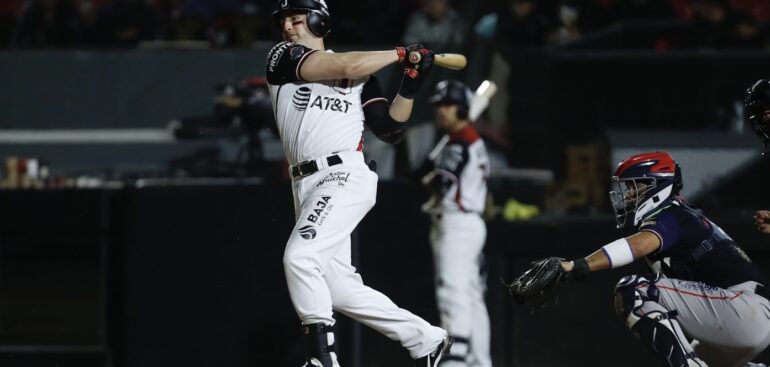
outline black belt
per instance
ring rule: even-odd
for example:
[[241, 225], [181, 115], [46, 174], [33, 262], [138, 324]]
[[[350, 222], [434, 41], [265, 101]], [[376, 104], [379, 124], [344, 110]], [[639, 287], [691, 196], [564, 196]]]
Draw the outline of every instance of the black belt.
[[755, 289], [755, 294], [761, 296], [766, 299], [770, 300], [770, 290], [768, 290], [768, 288], [761, 284], [757, 284], [757, 285]]
[[[308, 160], [295, 165], [291, 167], [291, 175], [293, 179], [305, 177], [316, 173], [319, 169], [318, 165], [316, 160]], [[327, 163], [329, 167], [337, 165], [342, 163], [342, 159], [336, 153], [325, 158]]]

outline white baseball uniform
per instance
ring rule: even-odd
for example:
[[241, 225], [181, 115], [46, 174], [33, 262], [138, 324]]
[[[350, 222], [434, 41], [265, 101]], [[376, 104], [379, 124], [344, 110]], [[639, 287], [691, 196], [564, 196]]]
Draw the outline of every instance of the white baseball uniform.
[[[329, 325], [334, 323], [332, 310], [336, 310], [369, 326], [402, 344], [415, 359], [433, 351], [446, 335], [445, 331], [398, 307], [385, 295], [365, 285], [351, 262], [351, 232], [376, 202], [377, 175], [368, 168], [362, 155], [363, 105], [382, 100], [382, 95], [371, 99], [366, 92], [367, 80], [334, 80], [318, 82], [305, 82], [300, 74], [302, 64], [310, 54], [318, 51], [290, 42], [282, 42], [269, 51], [266, 62], [267, 76], [278, 129], [291, 170], [296, 222], [286, 247], [283, 261], [287, 283], [292, 302], [303, 324], [323, 323]], [[368, 98], [362, 102], [362, 93]]]
[[448, 356], [444, 357], [442, 366], [464, 366], [491, 367], [489, 317], [485, 303], [486, 277], [482, 274], [483, 256], [482, 252], [486, 239], [486, 226], [481, 216], [485, 206], [487, 190], [486, 182], [489, 175], [489, 160], [484, 143], [473, 126], [469, 125], [462, 130], [449, 134], [449, 140], [434, 161], [435, 168], [428, 177], [433, 177], [426, 183], [432, 187], [432, 197], [423, 206], [423, 210], [432, 216], [431, 240], [436, 272], [436, 284], [437, 300], [443, 326], [456, 340]]

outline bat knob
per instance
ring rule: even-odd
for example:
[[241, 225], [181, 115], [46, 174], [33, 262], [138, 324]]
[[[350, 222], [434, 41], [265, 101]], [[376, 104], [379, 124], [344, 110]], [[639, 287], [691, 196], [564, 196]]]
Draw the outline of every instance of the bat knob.
[[414, 64], [419, 63], [422, 57], [421, 54], [417, 51], [411, 51], [408, 56], [409, 62]]

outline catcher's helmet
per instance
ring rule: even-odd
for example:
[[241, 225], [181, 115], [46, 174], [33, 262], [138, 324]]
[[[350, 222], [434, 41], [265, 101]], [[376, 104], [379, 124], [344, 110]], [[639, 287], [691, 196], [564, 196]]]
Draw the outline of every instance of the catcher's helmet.
[[765, 117], [766, 115], [770, 116], [770, 80], [766, 79], [760, 79], [746, 90], [744, 104], [744, 111], [745, 119], [751, 123], [755, 132], [764, 144], [766, 150], [770, 140], [770, 126], [768, 126], [770, 119]]
[[665, 200], [673, 195], [678, 195], [682, 188], [681, 169], [668, 152], [653, 152], [638, 154], [627, 158], [620, 163], [612, 178], [610, 198], [616, 216], [617, 228], [628, 226], [627, 218], [633, 214], [633, 226], [639, 224], [643, 217], [658, 206]]
[[468, 87], [462, 82], [454, 80], [445, 80], [440, 82], [436, 85], [434, 93], [429, 100], [433, 105], [442, 104], [458, 104], [457, 114], [459, 119], [467, 119], [470, 106], [470, 102], [472, 98], [472, 93]]
[[273, 21], [278, 24], [281, 19], [281, 15], [284, 11], [299, 10], [307, 12], [307, 26], [311, 33], [318, 37], [325, 37], [330, 31], [330, 15], [325, 0], [279, 0], [276, 9], [272, 14]]

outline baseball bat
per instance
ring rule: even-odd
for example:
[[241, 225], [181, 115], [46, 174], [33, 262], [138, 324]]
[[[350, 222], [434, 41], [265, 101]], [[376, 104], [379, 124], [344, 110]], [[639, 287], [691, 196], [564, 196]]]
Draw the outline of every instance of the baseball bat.
[[485, 111], [489, 104], [491, 97], [496, 93], [497, 89], [496, 83], [489, 80], [484, 80], [475, 91], [474, 96], [469, 107], [469, 120], [474, 121]]
[[459, 70], [464, 68], [467, 64], [467, 60], [465, 56], [461, 54], [453, 53], [443, 53], [441, 54], [435, 54], [434, 64], [452, 70]]

